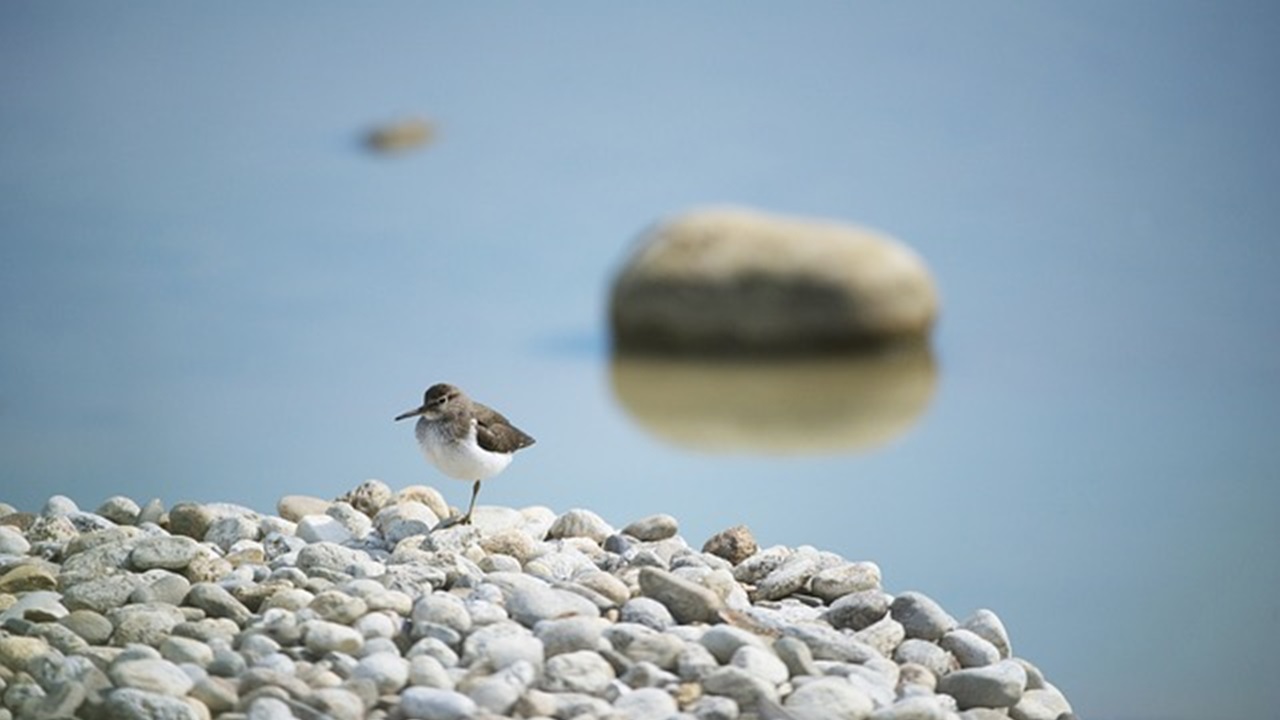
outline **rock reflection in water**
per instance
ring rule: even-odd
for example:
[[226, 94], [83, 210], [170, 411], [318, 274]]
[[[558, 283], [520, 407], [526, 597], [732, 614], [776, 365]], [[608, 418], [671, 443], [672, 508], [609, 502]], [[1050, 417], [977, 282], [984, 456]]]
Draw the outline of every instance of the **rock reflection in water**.
[[925, 345], [887, 353], [806, 359], [704, 360], [615, 355], [611, 364], [611, 385], [620, 404], [646, 429], [669, 442], [701, 450], [736, 452], [795, 453], [864, 450], [884, 445], [909, 430], [927, 408], [935, 390], [937, 370], [931, 350]]

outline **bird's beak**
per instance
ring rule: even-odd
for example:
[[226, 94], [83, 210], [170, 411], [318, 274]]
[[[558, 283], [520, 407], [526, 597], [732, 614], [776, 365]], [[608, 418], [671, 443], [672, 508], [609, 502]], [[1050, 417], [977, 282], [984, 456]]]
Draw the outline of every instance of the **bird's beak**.
[[399, 415], [394, 420], [398, 421], [409, 418], [422, 415], [427, 411], [427, 406], [423, 405], [413, 410], [407, 411]]

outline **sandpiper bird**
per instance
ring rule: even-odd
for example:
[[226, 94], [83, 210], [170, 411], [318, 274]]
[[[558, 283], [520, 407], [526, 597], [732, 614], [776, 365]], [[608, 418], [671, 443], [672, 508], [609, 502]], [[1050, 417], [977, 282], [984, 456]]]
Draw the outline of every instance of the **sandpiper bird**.
[[465, 515], [448, 525], [470, 523], [481, 481], [497, 475], [509, 465], [516, 451], [534, 444], [534, 438], [515, 427], [500, 413], [471, 399], [456, 386], [441, 383], [432, 386], [425, 392], [422, 406], [396, 416], [395, 421], [417, 416], [415, 435], [426, 458], [447, 476], [457, 479], [474, 481], [470, 504]]

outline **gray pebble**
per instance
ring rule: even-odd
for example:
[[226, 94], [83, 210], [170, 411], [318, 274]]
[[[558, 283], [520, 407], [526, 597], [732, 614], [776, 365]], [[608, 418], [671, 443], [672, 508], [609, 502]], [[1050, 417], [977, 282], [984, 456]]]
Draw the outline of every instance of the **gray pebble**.
[[642, 567], [639, 574], [640, 589], [644, 596], [651, 598], [665, 605], [675, 619], [682, 624], [702, 622], [712, 623], [718, 620], [720, 611], [724, 608], [724, 602], [715, 592], [701, 585], [656, 568]]
[[867, 627], [885, 617], [889, 611], [889, 597], [879, 589], [868, 589], [847, 593], [835, 600], [826, 612], [825, 618], [834, 627], [841, 629], [846, 628], [857, 631]]
[[834, 678], [822, 678], [803, 684], [787, 697], [784, 706], [795, 720], [863, 720], [873, 712], [873, 701], [863, 692], [845, 680]]
[[703, 691], [709, 694], [726, 696], [734, 700], [741, 707], [754, 708], [763, 700], [778, 702], [778, 691], [774, 685], [738, 667], [721, 667], [706, 675], [702, 680]]
[[935, 641], [957, 626], [956, 620], [930, 598], [919, 592], [905, 592], [895, 597], [890, 608], [893, 618], [902, 624], [906, 632], [907, 637]]
[[1012, 656], [1012, 647], [1007, 631], [997, 615], [990, 610], [980, 609], [964, 621], [962, 627], [976, 634], [994, 645], [999, 652], [1001, 658], [1008, 658]]
[[575, 651], [554, 656], [547, 660], [540, 686], [546, 692], [575, 692], [593, 695], [600, 695], [607, 689], [616, 676], [613, 666], [597, 653], [590, 651]]
[[656, 600], [646, 597], [637, 597], [629, 600], [621, 607], [619, 619], [623, 622], [629, 622], [644, 625], [660, 631], [675, 625], [675, 620], [666, 606]]
[[603, 543], [615, 531], [600, 516], [590, 510], [580, 509], [572, 509], [559, 516], [547, 531], [547, 539], [554, 539], [576, 537], [586, 537], [599, 544]]
[[109, 498], [100, 505], [95, 512], [99, 515], [119, 525], [137, 525], [141, 509], [138, 504], [128, 497], [117, 495]]
[[912, 638], [903, 641], [896, 649], [892, 658], [899, 664], [913, 663], [924, 667], [936, 676], [940, 677], [958, 668], [959, 664], [949, 652], [938, 645], [928, 641]]
[[127, 687], [116, 689], [109, 693], [105, 706], [107, 717], [123, 720], [154, 720], [159, 717], [168, 720], [204, 720], [196, 708], [181, 698]]
[[238, 625], [243, 625], [252, 615], [248, 608], [223, 587], [214, 583], [203, 582], [192, 585], [184, 601], [187, 604], [205, 611], [209, 617], [230, 619]]
[[993, 644], [969, 630], [962, 628], [958, 628], [945, 634], [938, 644], [955, 656], [961, 667], [978, 667], [992, 664], [1001, 659], [1000, 652]]
[[1021, 698], [1026, 687], [1027, 675], [1021, 665], [1011, 660], [1002, 660], [995, 664], [983, 667], [958, 670], [939, 677], [938, 692], [948, 694], [955, 698], [960, 710], [978, 707], [998, 708], [1014, 706]]
[[600, 650], [603, 631], [610, 623], [603, 618], [582, 616], [542, 620], [533, 627], [535, 636], [541, 641], [546, 657], [581, 650]]
[[720, 664], [726, 664], [742, 646], [752, 646], [763, 648], [765, 644], [761, 637], [746, 630], [734, 626], [721, 624], [710, 627], [699, 637], [699, 642], [703, 647], [707, 648]]
[[593, 603], [571, 592], [554, 588], [533, 577], [508, 573], [491, 573], [485, 578], [502, 589], [507, 611], [513, 619], [531, 628], [539, 621], [572, 615], [599, 616], [599, 610]]
[[623, 528], [623, 533], [642, 541], [655, 541], [667, 539], [675, 535], [678, 531], [678, 523], [675, 517], [668, 514], [654, 514], [633, 522]]
[[26, 555], [32, 546], [22, 534], [22, 533], [12, 527], [4, 525], [0, 525], [0, 555]]
[[886, 615], [876, 622], [854, 633], [856, 639], [874, 648], [883, 655], [892, 656], [895, 650], [905, 639], [905, 630], [902, 625], [891, 617]]
[[614, 710], [623, 713], [628, 720], [666, 720], [678, 711], [676, 701], [666, 692], [656, 688], [643, 688], [621, 695], [614, 703]]
[[194, 683], [189, 676], [176, 665], [164, 659], [135, 659], [115, 662], [108, 668], [107, 674], [116, 686], [133, 688], [163, 695], [176, 696], [183, 696], [193, 687]]
[[109, 612], [107, 617], [114, 628], [111, 641], [115, 645], [120, 646], [135, 643], [151, 646], [156, 646], [180, 624], [184, 622], [185, 616], [179, 608], [165, 603], [140, 603], [123, 606]]
[[745, 645], [736, 649], [728, 665], [740, 668], [763, 680], [775, 686], [780, 685], [788, 680], [790, 676], [787, 665], [771, 651], [755, 645]]
[[1043, 688], [1026, 690], [1020, 699], [1009, 711], [1009, 716], [1014, 720], [1057, 720], [1061, 717], [1072, 712], [1071, 705], [1058, 689], [1050, 685]]
[[740, 711], [738, 705], [732, 698], [713, 695], [705, 695], [697, 700], [688, 709], [697, 720], [737, 720]]
[[415, 686], [405, 689], [399, 696], [399, 709], [405, 718], [425, 720], [466, 720], [475, 716], [478, 710], [476, 703], [465, 695], [451, 690]]

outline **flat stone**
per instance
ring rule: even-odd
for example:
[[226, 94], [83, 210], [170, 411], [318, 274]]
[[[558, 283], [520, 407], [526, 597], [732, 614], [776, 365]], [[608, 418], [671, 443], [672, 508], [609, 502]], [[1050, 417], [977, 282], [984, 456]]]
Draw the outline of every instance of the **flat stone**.
[[118, 573], [80, 583], [64, 588], [62, 603], [68, 610], [87, 609], [102, 613], [122, 606], [140, 582], [137, 576], [125, 573]]
[[871, 714], [870, 720], [945, 720], [948, 716], [947, 711], [941, 699], [936, 696], [910, 696], [899, 699], [891, 705], [883, 707]]
[[171, 635], [162, 640], [158, 648], [163, 659], [179, 665], [185, 663], [204, 668], [209, 666], [212, 662], [214, 657], [213, 649], [206, 643], [195, 639]]
[[399, 709], [405, 718], [424, 720], [465, 720], [475, 717], [479, 709], [474, 701], [465, 695], [451, 690], [413, 686], [405, 689], [399, 696]]
[[103, 615], [94, 611], [81, 609], [72, 612], [59, 620], [60, 623], [92, 645], [105, 645], [114, 630], [110, 621]]
[[491, 573], [485, 578], [502, 589], [507, 611], [513, 619], [531, 629], [539, 621], [573, 615], [599, 616], [599, 609], [588, 600], [571, 592], [551, 587], [537, 578], [511, 573]]
[[758, 582], [755, 596], [760, 600], [780, 600], [805, 588], [810, 579], [819, 568], [814, 558], [802, 555], [794, 555]]
[[311, 515], [323, 515], [331, 502], [321, 498], [305, 495], [287, 495], [280, 498], [277, 503], [276, 508], [280, 517], [298, 523], [305, 517]]
[[723, 624], [710, 627], [698, 639], [699, 644], [708, 649], [720, 664], [727, 664], [738, 650], [743, 646], [765, 647], [765, 642], [760, 636], [741, 628]]
[[305, 515], [297, 521], [297, 536], [308, 543], [315, 543], [324, 542], [342, 544], [352, 540], [355, 536], [345, 525], [335, 518], [322, 514]]
[[394, 545], [407, 538], [420, 535], [428, 535], [441, 519], [426, 505], [412, 500], [387, 504], [374, 516], [374, 526], [388, 544]]
[[880, 590], [881, 580], [881, 571], [876, 563], [863, 561], [838, 565], [820, 570], [815, 574], [810, 582], [810, 592], [830, 604], [851, 593]]
[[213, 583], [203, 582], [192, 585], [184, 601], [188, 605], [202, 609], [208, 616], [216, 618], [227, 618], [243, 626], [252, 615], [248, 608], [223, 587]]
[[678, 520], [669, 514], [654, 514], [635, 521], [623, 528], [623, 533], [642, 541], [654, 541], [663, 540], [675, 536], [678, 531]]
[[1047, 686], [1042, 688], [1026, 690], [1017, 703], [1009, 709], [1009, 715], [1012, 720], [1057, 720], [1073, 711], [1071, 705], [1058, 689], [1052, 686]]
[[893, 618], [902, 624], [908, 638], [915, 638], [932, 641], [938, 641], [948, 632], [958, 627], [955, 619], [930, 598], [919, 592], [905, 592], [895, 597], [890, 607]]
[[774, 651], [787, 667], [791, 677], [804, 676], [819, 676], [823, 674], [815, 663], [808, 645], [796, 637], [781, 637], [774, 641], [773, 646]]
[[854, 638], [874, 648], [884, 656], [890, 657], [905, 638], [905, 630], [902, 625], [891, 617], [886, 615], [874, 623], [856, 632]]
[[141, 538], [135, 543], [129, 555], [129, 565], [138, 572], [154, 569], [180, 570], [186, 567], [195, 557], [199, 549], [199, 543], [188, 537], [176, 535]]
[[351, 676], [357, 678], [367, 678], [373, 681], [380, 694], [386, 695], [395, 693], [405, 686], [409, 678], [409, 663], [397, 653], [389, 652], [379, 652], [362, 657], [355, 666]]
[[639, 583], [642, 594], [663, 604], [670, 611], [672, 616], [681, 624], [719, 622], [719, 612], [724, 609], [724, 601], [712, 590], [696, 583], [677, 576], [669, 572], [649, 567], [642, 567], [639, 574]]
[[889, 613], [889, 597], [879, 589], [873, 588], [844, 594], [831, 604], [825, 615], [828, 622], [834, 627], [841, 629], [862, 630], [883, 618]]
[[873, 710], [873, 702], [866, 694], [845, 680], [836, 678], [823, 678], [801, 685], [787, 697], [784, 706], [795, 720], [864, 720], [870, 716]]
[[364, 638], [359, 632], [347, 626], [321, 620], [313, 620], [304, 624], [304, 639], [307, 649], [317, 655], [322, 655], [332, 652], [339, 652], [351, 655], [357, 654], [364, 643]]
[[99, 515], [119, 525], [133, 525], [137, 524], [141, 509], [137, 503], [126, 496], [116, 495], [105, 500], [94, 512]]
[[863, 663], [880, 656], [877, 650], [851, 636], [820, 624], [796, 624], [784, 626], [782, 630], [783, 635], [793, 637], [805, 643], [816, 660], [830, 660], [854, 663]]
[[334, 720], [363, 720], [365, 716], [365, 710], [363, 701], [358, 694], [347, 689], [335, 687], [324, 687], [315, 690], [306, 698], [306, 703]]
[[538, 622], [533, 629], [535, 635], [542, 643], [546, 657], [582, 650], [599, 651], [604, 630], [611, 624], [606, 619], [598, 617], [575, 616], [573, 617], [550, 619]]
[[749, 528], [744, 525], [737, 525], [717, 533], [707, 540], [702, 548], [702, 552], [723, 558], [735, 566], [757, 552], [759, 547]]
[[127, 687], [159, 694], [178, 697], [186, 694], [194, 685], [192, 679], [176, 665], [163, 659], [138, 659], [114, 662], [108, 669], [108, 676], [117, 687]]
[[1026, 672], [1019, 664], [1011, 660], [1002, 660], [992, 665], [955, 671], [939, 677], [938, 692], [953, 696], [961, 710], [977, 707], [998, 708], [1015, 706], [1023, 695], [1027, 680]]

